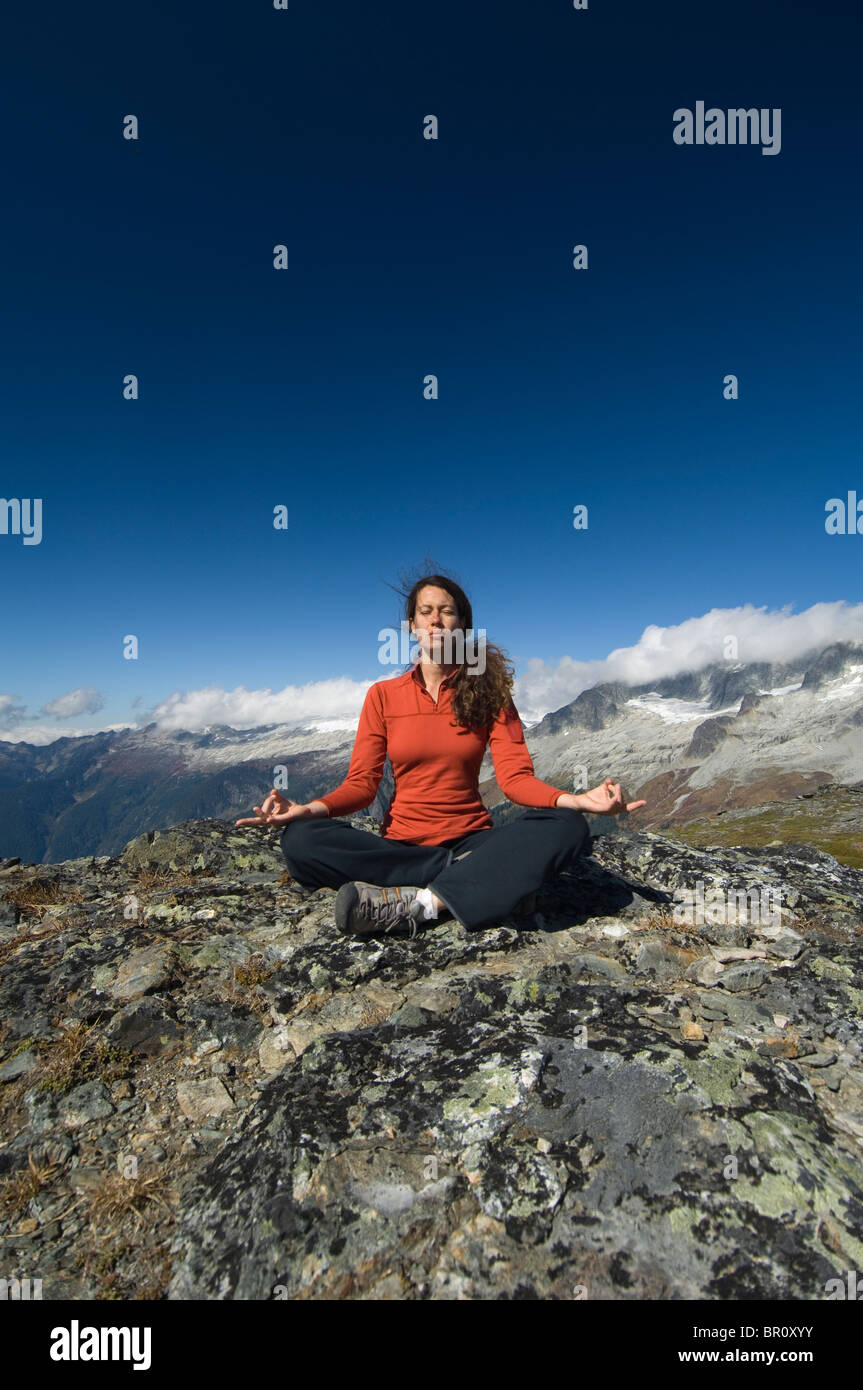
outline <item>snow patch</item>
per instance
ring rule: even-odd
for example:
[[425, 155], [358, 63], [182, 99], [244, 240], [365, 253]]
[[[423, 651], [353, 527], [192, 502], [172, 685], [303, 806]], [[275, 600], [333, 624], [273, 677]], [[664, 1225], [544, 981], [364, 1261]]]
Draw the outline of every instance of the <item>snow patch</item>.
[[849, 695], [859, 694], [863, 688], [863, 665], [851, 665], [847, 668], [849, 673], [853, 673], [853, 677], [850, 681], [846, 680], [845, 675], [835, 678], [843, 684], [821, 696], [822, 701], [826, 701], [843, 698]]
[[648, 692], [646, 695], [632, 698], [626, 704], [657, 716], [667, 723], [682, 723], [699, 721], [722, 714], [735, 714], [739, 707], [739, 702], [722, 710], [712, 710], [708, 701], [688, 701], [662, 696], [657, 692]]

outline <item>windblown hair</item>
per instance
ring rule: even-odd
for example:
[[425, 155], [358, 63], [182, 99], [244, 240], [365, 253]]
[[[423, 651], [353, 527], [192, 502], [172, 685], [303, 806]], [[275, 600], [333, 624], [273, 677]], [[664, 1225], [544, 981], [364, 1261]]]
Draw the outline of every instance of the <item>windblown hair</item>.
[[[512, 705], [513, 667], [501, 649], [492, 643], [484, 642], [485, 669], [471, 674], [463, 662], [452, 682], [454, 723], [463, 727], [487, 731], [502, 710]], [[467, 634], [473, 627], [472, 607], [463, 589], [451, 579], [441, 574], [429, 574], [416, 581], [406, 597], [405, 612], [408, 623], [413, 624], [420, 590], [428, 586], [439, 587], [451, 595], [459, 614], [459, 627]], [[476, 650], [475, 646], [465, 644], [466, 651]]]

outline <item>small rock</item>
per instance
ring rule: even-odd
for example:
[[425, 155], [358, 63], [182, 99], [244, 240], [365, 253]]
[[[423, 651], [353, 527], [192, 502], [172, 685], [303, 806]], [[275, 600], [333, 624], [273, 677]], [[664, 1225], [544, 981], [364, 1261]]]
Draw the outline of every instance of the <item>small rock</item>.
[[279, 1071], [288, 1063], [295, 1059], [296, 1054], [290, 1040], [289, 1030], [284, 1024], [266, 1031], [258, 1048], [258, 1057], [261, 1067], [268, 1071]]
[[220, 967], [246, 964], [252, 954], [252, 949], [242, 937], [233, 935], [211, 937], [196, 951], [192, 958], [193, 963], [200, 966]]
[[235, 1108], [234, 1101], [222, 1082], [217, 1078], [210, 1078], [203, 1080], [177, 1083], [177, 1098], [181, 1109], [185, 1115], [194, 1120], [199, 1120], [220, 1115]]
[[33, 1146], [32, 1153], [34, 1161], [38, 1164], [63, 1164], [73, 1155], [75, 1148], [74, 1143], [70, 1136], [61, 1132], [55, 1132], [47, 1138]]
[[805, 1065], [818, 1068], [825, 1068], [834, 1065], [838, 1059], [838, 1053], [831, 1051], [816, 1051], [807, 1055], [801, 1055], [800, 1059]]
[[114, 1113], [108, 1090], [104, 1083], [98, 1079], [80, 1084], [60, 1101], [60, 1112], [62, 1123], [69, 1129], [79, 1128], [94, 1119], [106, 1118]]
[[147, 1056], [153, 1056], [174, 1051], [181, 1041], [182, 1033], [175, 1021], [166, 1014], [159, 1001], [150, 997], [133, 1001], [115, 1014], [103, 1032], [106, 1040], [118, 1046], [138, 1051]]
[[69, 1170], [68, 1181], [73, 1191], [77, 1193], [88, 1192], [98, 1187], [105, 1181], [106, 1175], [105, 1171], [92, 1166], [82, 1166]]
[[54, 1128], [57, 1122], [57, 1111], [55, 1095], [49, 1091], [38, 1091], [34, 1090], [27, 1093], [25, 1100], [29, 1114], [29, 1127], [36, 1133], [43, 1133]]
[[588, 952], [573, 956], [571, 966], [574, 976], [584, 971], [590, 974], [614, 980], [622, 980], [628, 977], [625, 966], [615, 959]]
[[0, 1081], [8, 1082], [33, 1070], [37, 1065], [38, 1058], [36, 1052], [32, 1049], [27, 1049], [0, 1066]]
[[769, 1036], [765, 1038], [758, 1050], [766, 1055], [775, 1055], [791, 1059], [798, 1058], [798, 1040], [794, 1034], [785, 1034], [778, 1036]]
[[120, 966], [110, 990], [111, 995], [116, 998], [133, 998], [157, 989], [166, 983], [170, 975], [169, 954], [165, 948], [157, 945], [133, 952]]
[[769, 969], [759, 961], [751, 961], [732, 966], [723, 972], [718, 981], [723, 988], [732, 992], [751, 990], [760, 987], [768, 977], [770, 973]]
[[703, 1040], [705, 1035], [700, 1025], [694, 1022], [687, 1022], [683, 1024], [682, 1032], [684, 1037], [693, 1040]]
[[684, 979], [709, 986], [717, 984], [722, 978], [725, 972], [723, 965], [708, 955], [700, 958], [693, 962], [684, 972]]
[[735, 947], [718, 947], [710, 946], [711, 952], [715, 959], [723, 963], [756, 959], [765, 960], [767, 951]]

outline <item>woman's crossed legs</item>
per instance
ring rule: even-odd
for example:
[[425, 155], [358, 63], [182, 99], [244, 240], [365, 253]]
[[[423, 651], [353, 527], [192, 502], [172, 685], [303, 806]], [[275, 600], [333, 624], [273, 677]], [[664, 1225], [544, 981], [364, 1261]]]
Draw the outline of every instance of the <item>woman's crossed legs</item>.
[[579, 810], [556, 808], [530, 808], [511, 822], [451, 839], [438, 846], [413, 845], [403, 841], [388, 840], [338, 819], [299, 818], [286, 824], [280, 841], [288, 869], [301, 885], [312, 888], [339, 887], [350, 881], [363, 881], [381, 886], [410, 885], [429, 887], [458, 921], [468, 928], [478, 927], [507, 915], [519, 900], [553, 878], [584, 850], [590, 837], [587, 820]]

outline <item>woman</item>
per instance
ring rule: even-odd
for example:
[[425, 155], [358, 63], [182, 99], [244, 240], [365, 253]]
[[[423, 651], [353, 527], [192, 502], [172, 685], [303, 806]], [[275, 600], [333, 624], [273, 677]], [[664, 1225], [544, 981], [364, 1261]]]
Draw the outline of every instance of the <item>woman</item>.
[[[584, 813], [612, 815], [641, 808], [645, 801], [627, 803], [619, 785], [608, 779], [588, 793], [570, 794], [535, 777], [522, 726], [511, 697], [513, 674], [500, 649], [485, 645], [483, 669], [463, 658], [469, 642], [463, 641], [459, 661], [451, 660], [458, 637], [444, 639], [444, 632], [472, 633], [472, 609], [463, 589], [444, 575], [431, 575], [416, 581], [406, 599], [406, 619], [419, 644], [419, 658], [403, 676], [374, 683], [366, 693], [347, 777], [332, 793], [300, 805], [273, 789], [253, 816], [236, 824], [284, 825], [281, 847], [290, 873], [305, 888], [337, 887], [336, 920], [340, 930], [357, 935], [376, 935], [407, 927], [413, 937], [418, 926], [448, 914], [470, 929], [507, 916], [543, 882], [552, 878], [583, 850], [590, 834]], [[486, 747], [490, 748], [500, 789], [510, 801], [532, 808], [513, 821], [496, 828], [478, 793], [478, 774]], [[369, 806], [376, 796], [387, 754], [394, 770], [395, 794], [378, 836], [334, 818]]]

